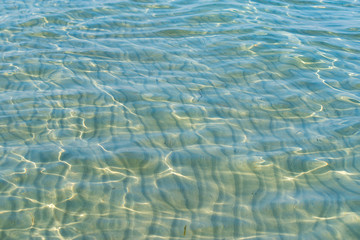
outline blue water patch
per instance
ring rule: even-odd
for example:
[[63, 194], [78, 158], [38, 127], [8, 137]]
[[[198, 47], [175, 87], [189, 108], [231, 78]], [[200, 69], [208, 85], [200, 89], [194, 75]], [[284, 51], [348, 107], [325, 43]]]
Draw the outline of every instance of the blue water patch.
[[199, 1], [177, 0], [168, 1], [146, 0], [9, 1], [1, 0], [0, 8], [0, 239], [360, 239], [360, 146], [360, 3], [356, 0], [299, 0]]

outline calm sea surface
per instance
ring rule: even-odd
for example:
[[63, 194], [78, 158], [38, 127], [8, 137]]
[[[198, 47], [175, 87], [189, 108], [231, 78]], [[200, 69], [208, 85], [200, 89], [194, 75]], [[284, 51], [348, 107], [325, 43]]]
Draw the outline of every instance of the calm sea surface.
[[360, 2], [356, 0], [255, 0], [248, 1], [127, 0], [0, 0], [0, 239], [231, 239], [360, 239]]

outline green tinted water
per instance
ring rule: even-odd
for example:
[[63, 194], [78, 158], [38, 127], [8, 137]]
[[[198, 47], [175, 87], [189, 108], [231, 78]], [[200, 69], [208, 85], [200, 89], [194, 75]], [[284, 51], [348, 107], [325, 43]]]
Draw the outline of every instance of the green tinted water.
[[0, 239], [356, 239], [360, 237], [360, 164], [359, 159], [360, 75], [360, 5], [358, 1], [230, 1], [79, 1], [17, 1], [0, 1], [0, 16]]

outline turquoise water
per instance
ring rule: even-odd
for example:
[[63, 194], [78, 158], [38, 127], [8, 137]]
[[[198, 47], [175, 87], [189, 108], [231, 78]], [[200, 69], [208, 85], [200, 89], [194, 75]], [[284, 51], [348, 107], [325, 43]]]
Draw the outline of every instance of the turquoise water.
[[360, 239], [360, 2], [351, 0], [195, 1], [179, 0], [168, 1], [68, 0], [37, 0], [11, 1], [1, 0], [0, 8], [0, 239]]

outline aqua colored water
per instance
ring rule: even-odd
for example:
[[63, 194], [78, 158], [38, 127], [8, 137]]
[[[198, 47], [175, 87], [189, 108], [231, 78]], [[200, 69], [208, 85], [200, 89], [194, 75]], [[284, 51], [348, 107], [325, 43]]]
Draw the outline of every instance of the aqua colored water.
[[1, 0], [0, 8], [0, 239], [360, 239], [360, 2], [356, 0], [262, 0], [240, 1], [137, 0], [132, 1], [108, 0], [46, 0]]

